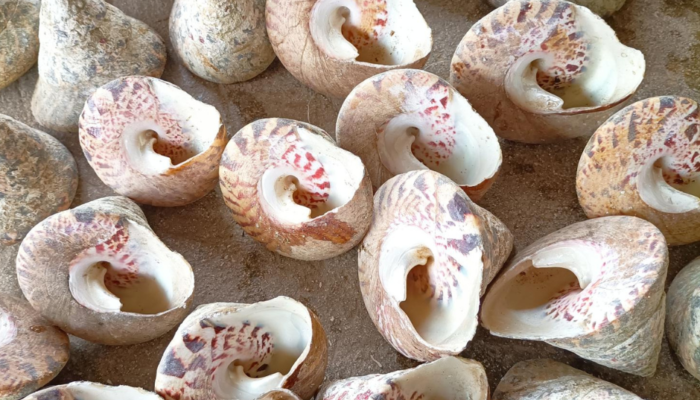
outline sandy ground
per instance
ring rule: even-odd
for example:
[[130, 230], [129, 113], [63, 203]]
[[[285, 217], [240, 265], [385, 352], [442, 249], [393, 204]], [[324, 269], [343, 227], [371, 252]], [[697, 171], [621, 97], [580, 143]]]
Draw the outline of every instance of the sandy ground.
[[[234, 223], [217, 190], [196, 203], [181, 208], [143, 208], [152, 227], [169, 247], [183, 254], [192, 265], [196, 276], [195, 305], [215, 301], [254, 302], [285, 294], [302, 301], [317, 312], [330, 338], [328, 380], [413, 367], [416, 363], [399, 355], [379, 334], [366, 313], [358, 287], [356, 251], [324, 262], [299, 262], [271, 253], [245, 235]], [[481, 204], [503, 220], [514, 233], [516, 247], [521, 249], [538, 238], [585, 217], [578, 205], [574, 186], [576, 166], [586, 139], [577, 139], [554, 145], [526, 145], [503, 142], [504, 164], [498, 180]], [[700, 99], [700, 0], [628, 0], [626, 6], [609, 21], [624, 43], [644, 51], [647, 61], [647, 77], [634, 99], [671, 94]], [[264, 74], [247, 83], [225, 86], [206, 82], [191, 75], [171, 53], [163, 78], [178, 85], [202, 101], [215, 105], [222, 113], [228, 129], [232, 134], [249, 122], [265, 117], [286, 117], [310, 122], [332, 133], [341, 102], [316, 94], [295, 80], [277, 60]], [[498, 339], [481, 328], [462, 356], [480, 361], [485, 366], [492, 391], [509, 368], [518, 361], [543, 357], [559, 360], [631, 390], [646, 399], [688, 400], [700, 398], [700, 384], [685, 372], [664, 341], [658, 372], [651, 378], [641, 378], [602, 367], [544, 343]], [[55, 385], [82, 379], [111, 384], [125, 384], [152, 389], [157, 365], [172, 333], [146, 344], [124, 347], [104, 347], [71, 337], [72, 357], [64, 371], [54, 380]], [[417, 0], [417, 5], [433, 29], [435, 46], [426, 70], [447, 78], [453, 50], [469, 27], [491, 9], [479, 0]], [[39, 128], [29, 109], [37, 74], [36, 67], [17, 82], [0, 91], [0, 112]], [[77, 133], [63, 134], [49, 131], [66, 144], [79, 163], [81, 182], [74, 206], [112, 193], [90, 169], [79, 146]], [[168, 19], [172, 0], [112, 0], [117, 7], [155, 28], [164, 38], [168, 38]], [[14, 274], [15, 247], [0, 248], [0, 290], [20, 295]], [[700, 253], [700, 244], [672, 248], [668, 284], [678, 271]]]

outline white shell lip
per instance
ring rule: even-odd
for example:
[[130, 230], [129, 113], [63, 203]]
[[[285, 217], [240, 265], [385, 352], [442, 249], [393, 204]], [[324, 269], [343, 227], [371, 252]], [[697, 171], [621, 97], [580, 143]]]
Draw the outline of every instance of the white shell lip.
[[[382, 21], [383, 25], [372, 25], [372, 32], [375, 37], [372, 44], [377, 47], [365, 54], [346, 38], [342, 31], [344, 27], [364, 27], [367, 23], [364, 13], [370, 13], [354, 0], [317, 0], [312, 9], [309, 24], [311, 36], [321, 52], [331, 59], [353, 63], [366, 67], [382, 69], [407, 66], [429, 56], [432, 48], [432, 32], [412, 0], [387, 0], [387, 9], [377, 11], [376, 21]], [[375, 57], [375, 62], [367, 61], [368, 57]]]
[[52, 396], [53, 392], [57, 392], [58, 398], [63, 398], [62, 394], [67, 393], [77, 399], [86, 400], [122, 400], [126, 399], [133, 400], [162, 400], [162, 398], [156, 394], [143, 389], [129, 386], [109, 386], [98, 383], [84, 381], [80, 381], [44, 389], [27, 397], [26, 400], [39, 400], [44, 398], [44, 396]]
[[671, 185], [663, 178], [663, 167], [658, 167], [657, 164], [665, 164], [665, 157], [648, 160], [642, 167], [636, 178], [639, 195], [643, 202], [652, 208], [658, 211], [670, 214], [681, 214], [686, 213], [700, 209], [700, 199], [693, 194], [680, 190], [680, 188]]

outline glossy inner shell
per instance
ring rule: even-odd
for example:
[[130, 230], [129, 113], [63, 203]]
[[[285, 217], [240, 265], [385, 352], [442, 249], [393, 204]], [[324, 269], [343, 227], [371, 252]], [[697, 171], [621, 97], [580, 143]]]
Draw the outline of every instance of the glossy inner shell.
[[485, 120], [478, 115], [463, 96], [456, 94], [448, 85], [435, 85], [426, 91], [410, 92], [404, 102], [403, 109], [415, 111], [398, 115], [386, 123], [377, 135], [377, 148], [381, 161], [385, 168], [395, 175], [415, 170], [426, 169], [437, 171], [448, 177], [461, 186], [475, 186], [494, 176], [500, 167], [502, 156], [497, 137]]
[[389, 231], [382, 245], [379, 263], [380, 279], [382, 285], [390, 297], [398, 304], [410, 321], [418, 335], [431, 346], [448, 349], [462, 348], [472, 337], [476, 329], [481, 279], [481, 251], [477, 248], [466, 255], [459, 253], [446, 254], [447, 250], [438, 245], [430, 235], [418, 227], [401, 225]]
[[296, 127], [296, 135], [289, 135], [289, 141], [284, 142], [285, 147], [277, 165], [267, 169], [260, 180], [263, 207], [278, 220], [291, 224], [305, 222], [345, 205], [353, 198], [365, 175], [364, 166], [359, 158], [335, 145], [322, 137], [301, 127]]
[[562, 21], [574, 19], [575, 23], [560, 23], [553, 34], [543, 39], [539, 47], [531, 50], [513, 63], [507, 73], [505, 87], [510, 99], [521, 108], [532, 113], [580, 113], [619, 103], [631, 95], [641, 83], [644, 75], [645, 67], [644, 57], [642, 53], [621, 44], [612, 29], [600, 18], [584, 7], [574, 6], [566, 10], [574, 16], [564, 16]]
[[0, 309], [0, 348], [12, 342], [17, 335], [17, 327], [13, 319], [7, 311], [1, 308]]
[[[454, 357], [446, 357], [434, 362], [422, 365], [398, 377], [394, 382], [399, 388], [405, 399], [437, 400], [456, 399], [484, 399], [488, 397], [488, 387], [486, 387], [483, 372], [477, 365], [465, 363]], [[418, 394], [415, 398], [410, 394]], [[392, 398], [403, 398], [398, 396]]]
[[[133, 168], [145, 174], [160, 174], [192, 158], [208, 149], [216, 139], [221, 126], [221, 118], [216, 108], [198, 101], [182, 90], [168, 83], [155, 79], [143, 79], [141, 85], [132, 85], [135, 89], [130, 95], [134, 97], [134, 107], [124, 107], [122, 117], [123, 131], [122, 135], [123, 147], [128, 161]], [[141, 114], [134, 110], [144, 110]], [[151, 84], [147, 88], [146, 82]]]
[[161, 398], [156, 394], [132, 387], [124, 386], [116, 386], [116, 387], [86, 382], [78, 382], [63, 386], [47, 389], [38, 393], [36, 397], [31, 396], [27, 399], [36, 400], [48, 399], [75, 400], [122, 400], [126, 399], [143, 400], [157, 400]]
[[[109, 227], [111, 237], [95, 246], [84, 250], [71, 262], [69, 276], [69, 288], [74, 299], [83, 306], [98, 312], [124, 312], [142, 314], [157, 314], [183, 306], [193, 291], [194, 281], [191, 269], [182, 256], [169, 250], [150, 230], [138, 224], [127, 221]], [[85, 231], [86, 235], [98, 233]]]
[[432, 42], [430, 29], [412, 0], [318, 0], [311, 11], [310, 24], [312, 36], [318, 48], [331, 58], [343, 60], [352, 60], [374, 64], [387, 65], [403, 65], [412, 63], [430, 54]]

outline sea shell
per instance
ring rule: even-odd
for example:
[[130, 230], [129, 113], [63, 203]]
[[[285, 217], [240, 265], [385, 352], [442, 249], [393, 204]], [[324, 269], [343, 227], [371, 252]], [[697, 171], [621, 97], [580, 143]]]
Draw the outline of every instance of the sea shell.
[[594, 377], [574, 368], [558, 362], [546, 359], [537, 359], [520, 362], [514, 365], [502, 379], [493, 395], [493, 400], [592, 400], [597, 399], [604, 400], [642, 400], [640, 397], [616, 385]]
[[250, 400], [261, 398], [272, 400], [294, 398], [286, 389], [302, 399], [310, 398], [323, 381], [327, 362], [327, 342], [325, 333], [316, 315], [299, 302], [286, 297], [279, 297], [270, 300], [253, 304], [217, 303], [200, 306], [182, 323], [159, 363], [155, 386], [156, 391], [167, 400], [227, 399]]
[[456, 399], [485, 400], [489, 399], [489, 390], [486, 373], [482, 365], [475, 361], [457, 357], [447, 357], [410, 369], [398, 371], [382, 375], [371, 375], [340, 380], [324, 385], [315, 399], [320, 400], [338, 400], [383, 399]]
[[359, 250], [358, 258], [360, 286], [365, 304], [371, 318], [384, 338], [398, 351], [407, 357], [422, 361], [431, 361], [447, 355], [455, 355], [461, 353], [475, 334], [478, 322], [479, 299], [508, 257], [512, 249], [513, 238], [506, 226], [492, 214], [471, 202], [462, 190], [445, 176], [429, 170], [420, 170], [399, 175], [387, 181], [375, 194], [373, 223]]
[[700, 258], [696, 258], [678, 273], [668, 290], [667, 303], [666, 330], [670, 346], [674, 350], [685, 369], [696, 378], [700, 380]]
[[489, 14], [471, 27], [457, 48], [452, 61], [450, 81], [474, 106], [499, 136], [511, 140], [529, 143], [539, 143], [580, 136], [589, 136], [635, 92], [644, 78], [645, 62], [642, 53], [620, 43], [612, 29], [599, 17], [586, 8], [561, 0], [542, 1], [538, 0], [527, 1], [523, 0], [510, 2]]
[[0, 294], [0, 400], [18, 400], [35, 391], [49, 382], [62, 370], [69, 358], [69, 338], [65, 333], [53, 326], [36, 312], [26, 301]]
[[108, 386], [97, 383], [80, 381], [45, 389], [25, 398], [24, 400], [128, 400], [162, 400], [162, 398], [156, 394], [142, 389], [128, 386]]
[[50, 135], [32, 128], [0, 113], [0, 243], [10, 245], [19, 242], [34, 225], [50, 215], [69, 208], [78, 187], [78, 171], [76, 163], [71, 154], [60, 142]]
[[[570, 2], [588, 8], [593, 12], [604, 18], [608, 17], [622, 8], [626, 0], [570, 0]], [[494, 7], [498, 7], [502, 6], [510, 0], [487, 0], [490, 5]]]
[[231, 140], [223, 155], [220, 170], [221, 190], [226, 203], [233, 213], [233, 217], [245, 232], [271, 250], [289, 257], [305, 260], [317, 260], [330, 258], [346, 252], [361, 241], [371, 223], [372, 209], [372, 187], [364, 166], [358, 157], [336, 146], [332, 138], [319, 128], [299, 121], [275, 118], [258, 120], [241, 129]]
[[114, 79], [129, 75], [144, 75], [158, 77], [162, 75], [166, 60], [165, 44], [158, 34], [142, 22], [127, 16], [118, 9], [102, 0], [42, 0], [39, 35], [41, 43], [39, 54], [39, 77], [32, 100], [32, 111], [36, 120], [43, 126], [62, 132], [77, 132], [79, 116], [88, 97], [99, 87]]
[[587, 145], [580, 159], [577, 174], [577, 191], [580, 204], [589, 218], [619, 214], [638, 216], [655, 224], [664, 234], [669, 245], [686, 244], [700, 240], [700, 182], [697, 177], [700, 166], [700, 109], [695, 101], [680, 97], [663, 96], [636, 102], [617, 113], [598, 129]]
[[502, 156], [497, 137], [489, 125], [476, 113], [468, 102], [445, 81], [431, 73], [418, 70], [393, 70], [372, 77], [359, 84], [346, 99], [339, 113], [336, 130], [336, 137], [340, 146], [359, 156], [367, 168], [375, 190], [395, 175], [413, 170], [430, 169], [442, 173], [460, 185], [474, 202], [479, 200], [492, 184], [501, 165]]
[[642, 376], [652, 376], [655, 371], [661, 346], [665, 308], [664, 284], [668, 265], [668, 251], [663, 235], [652, 224], [635, 217], [618, 216], [600, 218], [576, 223], [544, 237], [517, 254], [489, 290], [483, 303], [481, 314], [482, 325], [495, 335], [508, 338], [545, 341], [550, 344], [573, 352], [583, 358], [611, 368]]
[[41, 0], [0, 0], [0, 22], [3, 26], [0, 30], [0, 89], [4, 88], [22, 76], [37, 62], [39, 50], [39, 17], [41, 4]]
[[227, 84], [249, 80], [261, 73], [274, 61], [275, 55], [267, 35], [265, 23], [265, 0], [175, 0], [170, 18], [170, 36], [175, 50], [189, 70], [199, 77], [217, 83]]
[[269, 0], [266, 4], [267, 31], [274, 50], [281, 62], [294, 77], [317, 92], [334, 97], [345, 97], [356, 85], [375, 74], [398, 68], [423, 68], [432, 49], [432, 35], [431, 30], [412, 0]]
[[135, 203], [123, 197], [106, 197], [51, 216], [33, 228], [22, 242], [17, 258], [17, 272], [20, 287], [32, 306], [50, 321], [72, 335], [97, 343], [111, 345], [123, 345], [145, 342], [160, 336], [176, 326], [186, 316], [192, 299], [194, 280], [192, 269], [183, 256], [169, 250], [148, 226], [145, 216]]
[[80, 117], [80, 142], [89, 163], [103, 182], [115, 191], [140, 203], [158, 206], [181, 206], [197, 200], [213, 190], [218, 181], [218, 166], [227, 141], [226, 130], [220, 114], [215, 107], [200, 102], [176, 86], [156, 78], [132, 76], [115, 80], [99, 88], [87, 101], [83, 112]]

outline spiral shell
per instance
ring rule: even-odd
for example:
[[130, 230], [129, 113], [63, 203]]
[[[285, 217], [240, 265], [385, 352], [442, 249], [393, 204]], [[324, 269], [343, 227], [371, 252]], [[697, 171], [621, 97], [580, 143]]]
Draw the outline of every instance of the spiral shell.
[[40, 0], [0, 0], [0, 20], [4, 23], [0, 31], [0, 89], [4, 88], [22, 76], [37, 62], [39, 50], [39, 17], [41, 4]]
[[668, 290], [666, 328], [669, 343], [683, 366], [691, 375], [700, 380], [700, 258], [696, 258], [678, 273]]
[[[626, 0], [570, 0], [571, 3], [586, 7], [603, 18], [607, 18], [622, 8]], [[494, 7], [500, 7], [507, 3], [510, 0], [488, 0], [489, 4]]]
[[154, 393], [146, 391], [142, 389], [128, 386], [108, 386], [97, 383], [80, 381], [52, 387], [35, 393], [23, 400], [122, 400], [126, 399], [133, 400], [162, 400], [162, 398]]

